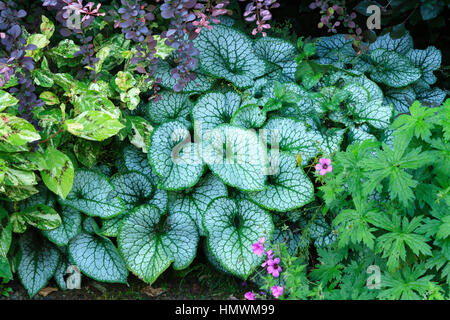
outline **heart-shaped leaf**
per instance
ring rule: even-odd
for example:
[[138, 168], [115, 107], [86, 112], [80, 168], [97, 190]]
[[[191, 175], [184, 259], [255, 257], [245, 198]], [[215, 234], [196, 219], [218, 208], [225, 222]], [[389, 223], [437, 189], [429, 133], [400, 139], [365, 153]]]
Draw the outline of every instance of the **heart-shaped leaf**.
[[82, 232], [71, 240], [68, 246], [68, 252], [71, 259], [79, 268], [86, 275], [98, 281], [116, 283], [127, 283], [128, 271], [117, 249], [112, 242], [112, 241], [105, 237], [93, 234], [89, 234], [85, 232]]
[[271, 154], [271, 167], [276, 169], [274, 174], [268, 176], [268, 189], [258, 192], [252, 192], [248, 193], [248, 197], [262, 207], [269, 210], [283, 212], [295, 209], [303, 206], [313, 200], [314, 192], [314, 186], [305, 174], [300, 166], [298, 167], [295, 155], [283, 152]]
[[103, 218], [111, 218], [123, 212], [125, 208], [121, 200], [112, 196], [113, 187], [106, 177], [96, 172], [82, 169], [78, 169], [75, 173], [73, 187], [65, 200], [61, 199], [59, 200], [61, 204], [69, 206], [90, 216], [95, 216]]
[[442, 52], [433, 46], [429, 46], [424, 50], [415, 49], [408, 52], [407, 56], [412, 62], [414, 66], [418, 68], [422, 71], [423, 79], [425, 82], [431, 85], [435, 83], [437, 79], [432, 72], [438, 70], [442, 62]]
[[59, 246], [64, 246], [68, 244], [70, 240], [78, 234], [81, 230], [81, 222], [82, 218], [80, 213], [72, 208], [68, 207], [63, 207], [61, 211], [61, 225], [55, 229], [49, 230], [43, 230], [42, 233], [52, 242]]
[[406, 86], [418, 80], [422, 75], [420, 69], [415, 67], [408, 58], [396, 52], [382, 49], [371, 51], [370, 56], [375, 66], [370, 75], [371, 79], [378, 83], [382, 83], [388, 86], [397, 88]]
[[185, 213], [179, 212], [167, 215], [162, 214], [155, 206], [149, 205], [142, 205], [134, 210], [124, 221], [119, 233], [118, 242], [120, 251], [129, 269], [142, 280], [151, 284], [169, 267], [172, 261], [174, 269], [184, 269], [191, 263], [195, 256], [199, 239], [195, 222]]
[[189, 114], [192, 107], [192, 103], [189, 99], [189, 95], [187, 94], [170, 92], [168, 91], [164, 91], [160, 93], [160, 100], [156, 101], [150, 101], [147, 105], [147, 114], [151, 122], [155, 124], [161, 124], [165, 122], [174, 121], [178, 121], [182, 122], [187, 120], [186, 119]]
[[236, 201], [223, 197], [214, 200], [208, 207], [203, 220], [203, 225], [207, 233], [207, 241], [208, 249], [223, 267], [233, 274], [241, 278], [246, 279], [261, 262], [262, 257], [254, 254], [251, 247], [255, 243], [263, 236], [270, 241], [274, 227], [269, 213], [256, 205], [247, 200]]
[[241, 102], [240, 96], [236, 93], [232, 92], [223, 93], [215, 92], [204, 94], [192, 109], [192, 116], [196, 130], [200, 127], [203, 130], [208, 130], [213, 129], [219, 125], [229, 123], [235, 113], [239, 107]]
[[32, 232], [28, 232], [19, 239], [19, 244], [21, 252], [21, 257], [18, 269], [19, 278], [31, 298], [33, 296], [37, 293], [44, 287], [55, 273], [60, 257], [58, 250], [46, 239], [38, 236]]
[[298, 51], [295, 46], [288, 42], [281, 39], [274, 38], [268, 37], [264, 37], [257, 40], [254, 44], [254, 51], [258, 57], [274, 65], [275, 65], [281, 69], [281, 76], [279, 80], [283, 82], [295, 81], [295, 73], [297, 68], [297, 64], [295, 60], [298, 53]]
[[264, 189], [268, 162], [266, 146], [255, 131], [247, 130], [229, 125], [222, 125], [204, 135], [203, 152], [203, 159], [208, 165], [211, 170], [226, 184], [244, 191], [259, 191]]
[[191, 187], [195, 185], [203, 174], [204, 168], [203, 163], [198, 154], [197, 145], [191, 142], [191, 136], [186, 126], [179, 122], [169, 122], [161, 125], [153, 132], [151, 139], [151, 144], [148, 155], [151, 166], [160, 178], [159, 187], [166, 190], [179, 190]]
[[199, 49], [200, 53], [199, 57], [200, 63], [200, 68], [210, 75], [220, 78], [224, 78], [240, 88], [252, 87], [254, 79], [263, 75], [266, 71], [266, 66], [263, 60], [257, 57], [253, 50], [253, 45], [251, 40], [243, 33], [230, 27], [221, 25], [217, 25], [211, 30], [204, 29], [194, 41], [195, 47]]
[[230, 122], [232, 125], [249, 129], [254, 128], [259, 128], [263, 125], [266, 120], [267, 113], [256, 105], [247, 105], [238, 109], [233, 116]]
[[195, 221], [200, 235], [204, 237], [205, 233], [203, 228], [202, 221], [203, 216], [210, 202], [216, 198], [228, 195], [227, 189], [221, 180], [212, 174], [209, 174], [201, 179], [199, 183], [194, 187], [176, 194], [173, 200], [173, 204], [169, 207], [171, 213], [181, 212], [188, 213], [191, 218]]

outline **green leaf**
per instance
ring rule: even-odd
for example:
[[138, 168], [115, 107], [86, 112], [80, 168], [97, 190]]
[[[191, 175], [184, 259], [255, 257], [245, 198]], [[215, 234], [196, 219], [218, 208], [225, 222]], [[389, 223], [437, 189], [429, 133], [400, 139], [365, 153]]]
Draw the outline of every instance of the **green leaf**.
[[96, 164], [101, 151], [101, 143], [82, 139], [76, 139], [73, 150], [75, 154], [78, 161], [85, 166], [91, 168]]
[[92, 278], [98, 281], [114, 283], [127, 283], [128, 271], [117, 249], [112, 242], [112, 241], [105, 237], [94, 235], [92, 235], [82, 232], [71, 240], [68, 246], [68, 252], [70, 257], [83, 273]]
[[46, 186], [53, 192], [58, 195], [62, 198], [66, 198], [72, 187], [74, 174], [74, 168], [70, 158], [60, 151], [52, 148], [48, 148], [44, 153], [44, 157], [46, 165], [45, 169], [41, 171], [41, 176]]
[[375, 65], [375, 67], [370, 75], [371, 79], [378, 83], [382, 83], [388, 86], [397, 88], [406, 86], [418, 80], [422, 76], [422, 72], [412, 64], [410, 60], [404, 56], [395, 52], [378, 49], [371, 52], [370, 56]]
[[284, 82], [295, 81], [295, 74], [297, 66], [295, 59], [298, 53], [298, 51], [295, 46], [288, 42], [281, 39], [274, 38], [268, 37], [263, 37], [254, 42], [254, 51], [257, 56], [261, 59], [269, 62], [277, 66], [282, 69], [281, 75], [282, 75], [280, 80]]
[[47, 18], [48, 17], [42, 16], [42, 21], [40, 27], [41, 33], [45, 35], [47, 39], [50, 39], [52, 36], [55, 30], [55, 27], [52, 21]]
[[10, 94], [7, 92], [3, 90], [0, 90], [0, 112], [4, 110], [6, 108], [10, 106], [16, 105], [18, 102], [18, 100]]
[[35, 84], [42, 87], [49, 88], [53, 87], [54, 83], [53, 77], [51, 73], [47, 71], [39, 69], [33, 69], [31, 73]]
[[319, 63], [324, 64], [335, 64], [333, 63], [342, 64], [349, 64], [353, 62], [356, 57], [356, 53], [352, 47], [352, 39], [346, 39], [345, 34], [338, 34], [328, 37], [322, 37], [317, 41], [316, 46], [316, 52], [320, 59], [318, 61]]
[[21, 118], [13, 116], [9, 114], [4, 113], [0, 113], [0, 142], [5, 142], [13, 146], [21, 146], [27, 143], [42, 139], [36, 131], [33, 125], [27, 121]]
[[196, 151], [197, 145], [191, 142], [190, 134], [185, 125], [179, 122], [167, 122], [155, 129], [151, 137], [151, 144], [148, 155], [150, 164], [156, 173], [160, 178], [159, 187], [166, 190], [179, 190], [191, 187], [197, 183], [204, 171], [204, 166]]
[[261, 109], [256, 105], [247, 105], [238, 109], [233, 116], [230, 122], [232, 125], [249, 129], [254, 128], [259, 128], [265, 123], [267, 114]]
[[136, 82], [133, 76], [130, 72], [119, 71], [116, 76], [114, 81], [117, 86], [120, 90], [124, 92], [128, 91], [128, 89], [132, 88], [136, 83]]
[[97, 141], [101, 141], [106, 139], [117, 134], [125, 126], [116, 119], [112, 118], [109, 114], [101, 111], [87, 111], [82, 113], [73, 119], [66, 120], [65, 125], [68, 131], [73, 134], [80, 137], [88, 140]]
[[60, 101], [56, 94], [53, 93], [48, 91], [45, 91], [40, 94], [39, 98], [45, 102], [47, 106], [48, 105], [56, 105], [60, 103]]
[[59, 201], [64, 205], [69, 206], [90, 216], [105, 218], [111, 218], [123, 212], [125, 208], [121, 200], [112, 196], [114, 188], [113, 187], [106, 177], [93, 171], [78, 169], [75, 173], [73, 187], [65, 200], [61, 199]]
[[195, 221], [199, 234], [202, 236], [207, 235], [203, 227], [202, 222], [203, 216], [210, 202], [218, 197], [227, 196], [228, 192], [226, 187], [221, 180], [212, 174], [209, 174], [201, 179], [199, 183], [194, 187], [175, 194], [173, 202], [170, 206], [170, 212], [174, 213], [179, 212], [188, 213], [191, 218]]
[[272, 152], [270, 158], [273, 169], [273, 174], [268, 176], [268, 189], [258, 192], [252, 192], [248, 193], [248, 197], [262, 207], [271, 211], [286, 212], [303, 206], [313, 200], [314, 193], [314, 189], [313, 185], [303, 171], [297, 164], [295, 155], [283, 152]]
[[189, 99], [189, 95], [187, 94], [170, 92], [168, 91], [164, 91], [160, 93], [161, 99], [157, 101], [150, 101], [146, 106], [147, 115], [152, 123], [157, 124], [161, 124], [165, 122], [174, 121], [178, 121], [182, 122], [187, 120], [186, 119], [189, 114], [192, 107], [192, 103]]
[[247, 130], [229, 125], [224, 124], [206, 133], [204, 137], [203, 150], [203, 159], [208, 165], [212, 172], [216, 175], [226, 184], [244, 191], [260, 191], [266, 188], [265, 184], [268, 160], [266, 147], [261, 138], [253, 130]]
[[12, 279], [12, 275], [8, 259], [8, 253], [12, 240], [12, 226], [8, 217], [8, 213], [4, 208], [0, 206], [0, 279], [3, 278], [7, 279]]
[[81, 232], [81, 224], [82, 216], [78, 211], [73, 209], [69, 207], [63, 207], [61, 213], [61, 217], [62, 221], [60, 226], [55, 229], [51, 230], [45, 230], [41, 232], [52, 242], [59, 246], [66, 246], [72, 238]]
[[37, 237], [32, 233], [28, 232], [19, 239], [19, 244], [21, 252], [21, 256], [20, 263], [18, 267], [18, 274], [21, 282], [27, 291], [30, 297], [32, 297], [45, 287], [52, 276], [54, 275], [59, 262], [60, 256], [58, 250], [44, 238]]
[[230, 123], [233, 116], [238, 109], [241, 101], [240, 97], [237, 93], [233, 92], [222, 93], [216, 92], [212, 92], [204, 95], [200, 98], [192, 109], [192, 116], [195, 128], [197, 131], [200, 126], [202, 130], [209, 130], [214, 128], [221, 124]]
[[23, 220], [30, 225], [42, 230], [51, 230], [59, 227], [62, 223], [61, 218], [56, 210], [46, 205], [42, 204], [38, 204], [31, 207], [29, 207], [15, 214], [20, 215]]
[[31, 44], [36, 45], [38, 49], [41, 49], [46, 47], [50, 42], [47, 36], [43, 34], [33, 34], [29, 36], [27, 40], [27, 45]]
[[150, 137], [152, 132], [154, 128], [148, 121], [141, 117], [137, 116], [126, 116], [128, 136], [131, 144], [140, 149], [147, 154], [148, 150], [148, 147], [150, 143]]
[[152, 284], [158, 277], [162, 273], [173, 263], [173, 267], [177, 270], [187, 268], [194, 258], [197, 250], [199, 238], [194, 221], [185, 213], [179, 212], [167, 215], [163, 215], [156, 207], [149, 205], [144, 205], [135, 209], [124, 222], [120, 230], [118, 238], [119, 249], [128, 267], [133, 273], [146, 282]]
[[257, 242], [261, 237], [265, 237], [270, 242], [274, 228], [270, 214], [256, 205], [246, 200], [236, 201], [223, 197], [214, 200], [208, 207], [203, 219], [203, 225], [207, 233], [207, 241], [208, 249], [223, 267], [233, 274], [241, 278], [246, 279], [259, 265], [263, 258], [253, 253], [252, 248], [252, 244]]
[[263, 75], [266, 70], [266, 66], [263, 60], [259, 59], [254, 52], [252, 41], [244, 34], [232, 28], [221, 25], [217, 25], [211, 30], [204, 29], [194, 41], [195, 47], [199, 49], [200, 53], [199, 58], [201, 69], [215, 77], [223, 78], [231, 82], [239, 88], [244, 88], [252, 86], [254, 79]]

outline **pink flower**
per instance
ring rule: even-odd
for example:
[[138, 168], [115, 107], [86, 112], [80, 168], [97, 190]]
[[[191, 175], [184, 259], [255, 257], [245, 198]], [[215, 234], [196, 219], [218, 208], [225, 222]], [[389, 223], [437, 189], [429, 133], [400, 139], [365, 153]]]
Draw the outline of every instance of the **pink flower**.
[[316, 164], [315, 169], [320, 172], [318, 173], [322, 176], [326, 174], [327, 172], [331, 172], [332, 170], [331, 159], [327, 158], [321, 158], [318, 164]]
[[267, 266], [269, 261], [272, 260], [273, 256], [273, 251], [271, 250], [269, 250], [264, 253], [266, 254], [268, 258], [265, 262], [261, 264], [261, 267], [265, 267]]
[[282, 270], [283, 269], [279, 266], [280, 260], [279, 258], [274, 258], [276, 259], [269, 259], [267, 262], [267, 269], [268, 273], [272, 275], [275, 278], [279, 277], [279, 275]]
[[261, 237], [258, 241], [257, 243], [252, 244], [252, 250], [256, 255], [261, 256], [264, 251], [264, 245], [265, 237]]
[[245, 293], [244, 297], [248, 300], [255, 300], [255, 294], [253, 292], [249, 291], [250, 292]]
[[272, 294], [275, 298], [279, 298], [283, 293], [283, 287], [277, 286], [272, 286], [271, 289]]

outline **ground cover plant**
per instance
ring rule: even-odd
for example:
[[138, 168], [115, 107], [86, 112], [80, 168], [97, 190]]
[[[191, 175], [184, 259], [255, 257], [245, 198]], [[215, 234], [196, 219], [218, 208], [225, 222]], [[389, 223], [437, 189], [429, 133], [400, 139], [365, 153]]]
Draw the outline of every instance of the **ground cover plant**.
[[[326, 25], [331, 33], [317, 37], [285, 31], [272, 16], [285, 5], [274, 1], [220, 1], [168, 0], [148, 3], [134, 0], [91, 2], [64, 0], [47, 0], [36, 2], [0, 1], [0, 292], [7, 297], [10, 280], [18, 279], [31, 298], [44, 288], [56, 284], [60, 290], [73, 289], [80, 277], [106, 283], [129, 284], [132, 274], [150, 286], [167, 273], [187, 274], [206, 265], [217, 276], [246, 282], [244, 292], [235, 293], [245, 299], [448, 299], [450, 278], [449, 142], [450, 101], [444, 78], [443, 53], [436, 44], [417, 48], [413, 35], [403, 27], [390, 28], [370, 39], [359, 32], [349, 4], [317, 0], [310, 5], [310, 13], [321, 7], [321, 28]], [[424, 20], [431, 20], [446, 12], [447, 6], [431, 13], [425, 1], [420, 9]], [[334, 14], [349, 29], [340, 33]]]

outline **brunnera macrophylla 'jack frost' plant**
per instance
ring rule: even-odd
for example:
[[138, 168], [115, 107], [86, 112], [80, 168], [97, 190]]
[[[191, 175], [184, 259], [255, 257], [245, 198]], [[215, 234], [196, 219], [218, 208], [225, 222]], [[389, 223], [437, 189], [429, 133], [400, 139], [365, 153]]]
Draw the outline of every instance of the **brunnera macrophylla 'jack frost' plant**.
[[437, 79], [433, 72], [440, 68], [442, 57], [441, 51], [433, 46], [422, 49], [414, 49], [412, 37], [406, 31], [403, 37], [393, 39], [390, 32], [378, 37], [375, 42], [369, 44], [367, 52], [359, 55], [352, 49], [351, 40], [347, 40], [344, 35], [340, 34], [320, 38], [316, 46], [319, 63], [332, 64], [339, 67], [350, 66], [354, 70], [367, 74], [369, 78], [381, 86], [384, 91], [384, 103], [393, 105], [397, 111], [403, 113], [408, 111], [410, 105], [417, 99], [427, 106], [434, 107], [441, 105], [446, 97], [446, 91], [432, 86]]

